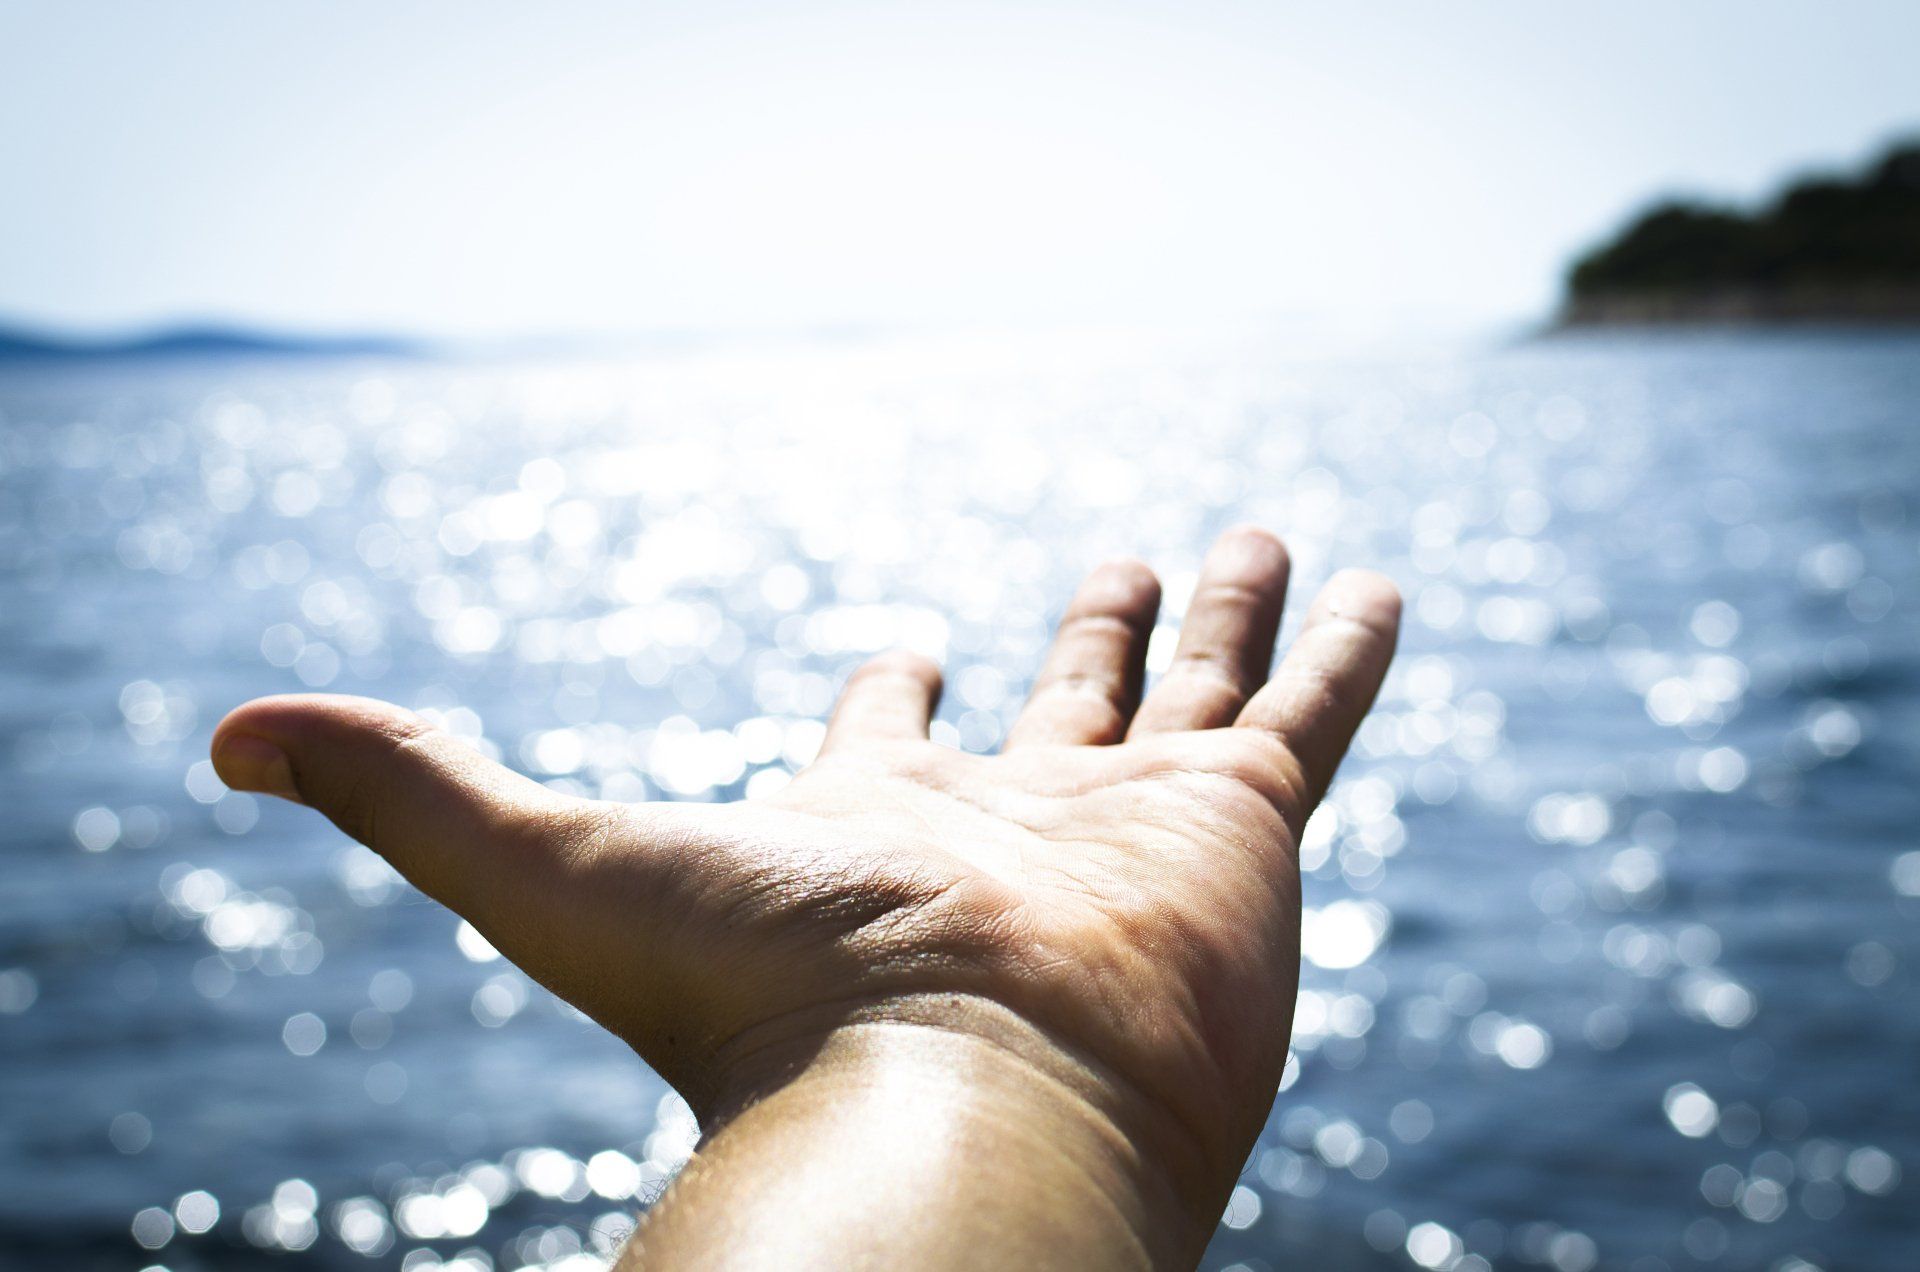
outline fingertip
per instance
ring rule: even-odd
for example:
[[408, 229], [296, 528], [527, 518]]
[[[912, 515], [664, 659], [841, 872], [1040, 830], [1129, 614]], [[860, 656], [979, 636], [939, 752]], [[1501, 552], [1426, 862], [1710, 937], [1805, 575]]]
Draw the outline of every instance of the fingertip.
[[338, 694], [286, 694], [255, 698], [230, 711], [215, 730], [215, 747], [227, 734], [244, 733], [285, 743], [317, 727], [411, 731], [424, 726], [419, 717], [407, 709], [376, 699]]
[[874, 656], [859, 665], [847, 679], [829, 721], [823, 753], [864, 740], [926, 739], [929, 721], [942, 693], [942, 670], [932, 658], [909, 648], [897, 647]]
[[1161, 584], [1155, 572], [1143, 561], [1132, 557], [1117, 557], [1106, 560], [1091, 571], [1076, 598], [1076, 608], [1133, 617], [1157, 611], [1161, 596]]
[[1250, 548], [1261, 549], [1286, 556], [1286, 545], [1279, 535], [1256, 523], [1250, 522], [1241, 522], [1230, 527], [1217, 536], [1214, 544], [1231, 543], [1244, 545]]
[[305, 804], [296, 779], [296, 757], [335, 749], [357, 737], [372, 735], [395, 739], [423, 732], [427, 726], [412, 711], [378, 700], [347, 695], [287, 694], [255, 698], [230, 711], [217, 725], [208, 750], [217, 776], [232, 789], [272, 795]]
[[1216, 538], [1206, 554], [1202, 569], [1202, 579], [1258, 588], [1272, 587], [1284, 581], [1290, 568], [1290, 558], [1284, 543], [1277, 535], [1255, 524], [1244, 523], [1229, 529]]
[[1390, 631], [1398, 627], [1402, 609], [1402, 597], [1399, 589], [1392, 579], [1376, 571], [1359, 568], [1347, 568], [1336, 572], [1323, 588], [1316, 606], [1324, 617], [1349, 619], [1371, 627]]
[[230, 789], [275, 796], [296, 803], [304, 803], [293, 777], [291, 762], [285, 752], [268, 740], [243, 732], [229, 731], [217, 735], [211, 748], [211, 760], [216, 774]]

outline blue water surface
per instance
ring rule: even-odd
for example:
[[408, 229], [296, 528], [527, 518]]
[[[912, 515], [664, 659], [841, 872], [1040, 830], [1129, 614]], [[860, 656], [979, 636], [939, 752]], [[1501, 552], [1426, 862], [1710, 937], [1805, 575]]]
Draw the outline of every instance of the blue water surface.
[[1306, 843], [1306, 964], [1289, 1076], [1206, 1260], [1209, 1268], [1905, 1269], [1920, 1265], [1920, 940], [1920, 793], [1920, 336], [1859, 333], [1577, 337], [1499, 347], [1325, 352], [1283, 340], [1057, 336], [685, 350], [598, 362], [159, 361], [0, 367], [0, 1107], [0, 1265], [23, 1267], [596, 1269], [698, 1140], [687, 1108], [633, 1057], [311, 813], [223, 790], [202, 761], [221, 712], [254, 694], [312, 688], [390, 697], [564, 789], [619, 799], [730, 799], [773, 788], [812, 753], [838, 681], [869, 652], [904, 642], [940, 656], [950, 676], [937, 734], [952, 746], [995, 747], [1077, 575], [1106, 555], [1143, 555], [1169, 580], [1168, 634], [1208, 538], [1244, 520], [1288, 535], [1301, 596], [1340, 565], [1375, 564], [1400, 580], [1409, 618], [1394, 676]]

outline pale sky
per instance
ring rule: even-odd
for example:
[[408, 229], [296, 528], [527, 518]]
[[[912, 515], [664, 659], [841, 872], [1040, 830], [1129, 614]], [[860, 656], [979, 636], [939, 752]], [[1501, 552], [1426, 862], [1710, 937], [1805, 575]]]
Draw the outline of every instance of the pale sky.
[[1549, 308], [1567, 256], [1663, 191], [1751, 198], [1803, 167], [1851, 165], [1920, 123], [1920, 4], [1715, 2], [1287, 4], [1196, 0], [1093, 3], [854, 3], [416, 0], [0, 0], [0, 317], [97, 330], [197, 319], [454, 336], [1097, 321], [1521, 319]]

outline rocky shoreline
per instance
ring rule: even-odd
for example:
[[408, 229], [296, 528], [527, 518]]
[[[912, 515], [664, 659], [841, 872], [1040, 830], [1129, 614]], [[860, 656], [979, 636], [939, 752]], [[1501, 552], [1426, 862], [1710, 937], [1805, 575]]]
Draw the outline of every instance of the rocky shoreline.
[[1740, 288], [1572, 296], [1564, 305], [1553, 324], [1556, 329], [1680, 325], [1765, 326], [1778, 325], [1920, 325], [1920, 285], [1872, 287], [1831, 287], [1779, 290]]

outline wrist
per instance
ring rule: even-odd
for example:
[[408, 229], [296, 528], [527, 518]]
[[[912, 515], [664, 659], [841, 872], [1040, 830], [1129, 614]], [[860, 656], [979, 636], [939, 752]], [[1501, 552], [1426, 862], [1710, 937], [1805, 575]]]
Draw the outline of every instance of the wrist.
[[1095, 1061], [995, 1001], [962, 995], [923, 995], [832, 1009], [830, 1022], [787, 1018], [733, 1040], [718, 1059], [721, 1080], [702, 1110], [710, 1146], [772, 1120], [827, 1118], [880, 1136], [938, 1140], [918, 1147], [862, 1142], [859, 1152], [879, 1154], [954, 1151], [948, 1170], [991, 1174], [996, 1207], [1011, 1190], [1030, 1189], [1032, 1200], [1084, 1237], [1100, 1235], [1123, 1243], [1104, 1248], [1105, 1256], [1144, 1266], [1192, 1266], [1205, 1246], [1240, 1163], [1223, 1161], [1180, 1117]]

